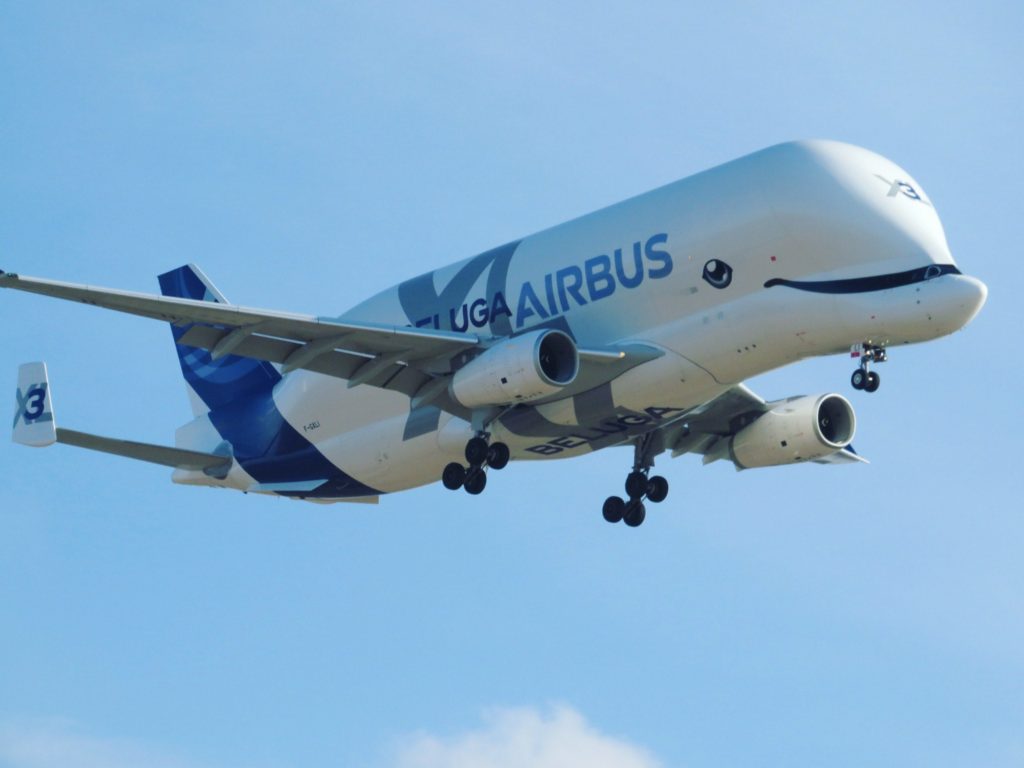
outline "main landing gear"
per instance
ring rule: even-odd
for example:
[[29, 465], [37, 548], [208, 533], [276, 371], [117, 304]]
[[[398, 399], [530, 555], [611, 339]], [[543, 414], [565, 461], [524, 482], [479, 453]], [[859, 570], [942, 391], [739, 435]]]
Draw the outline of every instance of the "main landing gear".
[[881, 363], [887, 361], [887, 353], [885, 347], [866, 344], [856, 345], [851, 349], [851, 356], [860, 356], [860, 365], [853, 373], [851, 377], [851, 384], [855, 390], [863, 390], [870, 393], [875, 391], [879, 388], [880, 380], [878, 373], [868, 369], [871, 362]]
[[615, 496], [608, 497], [604, 503], [602, 511], [605, 520], [610, 523], [624, 522], [628, 527], [636, 527], [642, 524], [646, 517], [645, 499], [653, 503], [660, 503], [667, 498], [669, 487], [668, 481], [660, 475], [648, 476], [653, 464], [653, 457], [648, 455], [646, 441], [639, 441], [636, 447], [636, 458], [632, 472], [626, 478], [625, 489], [628, 500]]
[[488, 439], [489, 435], [482, 433], [470, 439], [465, 447], [465, 457], [468, 464], [468, 468], [457, 462], [450, 463], [443, 469], [442, 480], [445, 487], [451, 490], [465, 489], [468, 494], [475, 495], [480, 494], [486, 486], [487, 478], [484, 468], [485, 466], [495, 470], [501, 470], [509, 463], [510, 451], [506, 444], [499, 442], [489, 444]]

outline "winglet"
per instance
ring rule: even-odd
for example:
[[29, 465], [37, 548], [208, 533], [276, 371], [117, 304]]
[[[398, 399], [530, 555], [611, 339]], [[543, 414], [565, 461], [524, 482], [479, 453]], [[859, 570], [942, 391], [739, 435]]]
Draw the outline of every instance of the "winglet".
[[51, 445], [56, 441], [56, 427], [46, 366], [44, 362], [25, 363], [20, 366], [16, 394], [16, 408], [13, 425], [13, 442], [34, 447], [43, 447]]

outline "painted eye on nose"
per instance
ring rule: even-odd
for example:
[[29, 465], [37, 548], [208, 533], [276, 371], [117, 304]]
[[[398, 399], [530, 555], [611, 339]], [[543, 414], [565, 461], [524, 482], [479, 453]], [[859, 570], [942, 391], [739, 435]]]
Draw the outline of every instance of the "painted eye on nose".
[[702, 278], [712, 286], [718, 289], [723, 289], [729, 286], [731, 282], [733, 274], [732, 268], [723, 261], [716, 259], [711, 259], [704, 265]]

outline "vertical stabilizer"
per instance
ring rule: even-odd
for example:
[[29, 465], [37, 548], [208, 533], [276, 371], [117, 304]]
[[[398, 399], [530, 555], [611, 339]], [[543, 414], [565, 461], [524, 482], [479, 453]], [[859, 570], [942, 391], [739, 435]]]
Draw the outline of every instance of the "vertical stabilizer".
[[51, 445], [56, 441], [56, 428], [46, 366], [44, 362], [34, 362], [20, 365], [16, 395], [16, 407], [13, 425], [13, 442], [34, 447], [43, 447]]
[[[209, 351], [178, 344], [177, 351], [183, 374], [189, 387], [194, 415], [199, 415], [220, 408], [237, 399], [269, 391], [282, 377], [273, 366], [266, 362], [233, 355], [226, 355], [214, 360]], [[225, 304], [229, 303], [197, 266], [190, 264], [158, 276], [163, 295]], [[176, 344], [192, 325], [179, 326], [171, 324], [171, 329]]]

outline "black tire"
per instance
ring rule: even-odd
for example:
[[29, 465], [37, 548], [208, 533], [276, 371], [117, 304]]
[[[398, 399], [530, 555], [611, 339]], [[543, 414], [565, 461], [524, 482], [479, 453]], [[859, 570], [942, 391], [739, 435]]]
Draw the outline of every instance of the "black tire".
[[659, 476], [654, 476], [649, 479], [648, 484], [647, 498], [650, 502], [659, 503], [666, 499], [669, 491], [669, 484], [666, 478]]
[[646, 515], [646, 510], [644, 504], [640, 501], [631, 501], [626, 507], [625, 513], [623, 519], [626, 525], [630, 527], [638, 527], [644, 522]]
[[460, 463], [452, 462], [445, 466], [442, 475], [442, 481], [445, 487], [451, 490], [457, 490], [462, 487], [466, 479], [466, 470]]
[[489, 467], [495, 470], [500, 470], [506, 467], [510, 459], [510, 450], [506, 444], [499, 442], [490, 446], [487, 456], [487, 463]]
[[865, 391], [870, 392], [876, 392], [880, 385], [880, 377], [878, 373], [872, 371], [868, 373], [866, 385], [864, 387]]
[[481, 469], [476, 469], [470, 471], [467, 475], [464, 485], [465, 491], [471, 495], [477, 495], [483, 492], [486, 485], [487, 479], [486, 473]]
[[472, 466], [480, 466], [486, 461], [488, 454], [489, 446], [486, 440], [480, 437], [474, 437], [468, 441], [465, 450], [465, 457], [468, 463]]
[[620, 497], [616, 496], [612, 496], [607, 498], [604, 503], [602, 511], [604, 519], [610, 523], [617, 523], [622, 520], [626, 509], [626, 502]]
[[641, 472], [635, 471], [628, 474], [625, 484], [626, 493], [629, 498], [634, 500], [642, 498], [648, 491], [648, 478]]
[[867, 371], [861, 368], [857, 368], [853, 373], [851, 377], [851, 384], [854, 389], [859, 390], [863, 390], [867, 382]]

